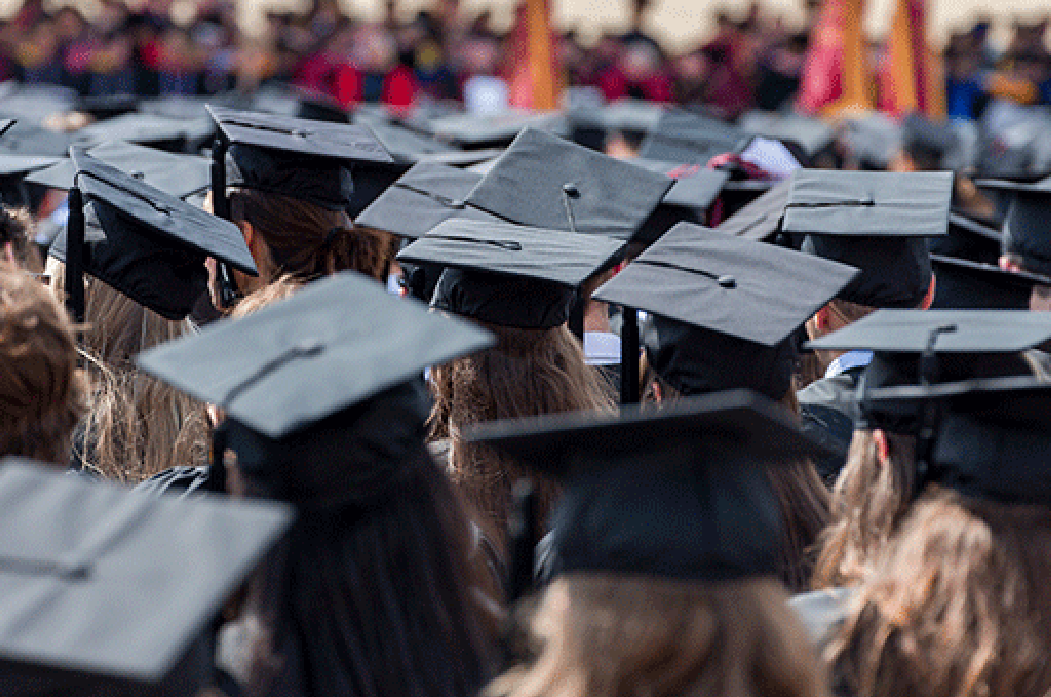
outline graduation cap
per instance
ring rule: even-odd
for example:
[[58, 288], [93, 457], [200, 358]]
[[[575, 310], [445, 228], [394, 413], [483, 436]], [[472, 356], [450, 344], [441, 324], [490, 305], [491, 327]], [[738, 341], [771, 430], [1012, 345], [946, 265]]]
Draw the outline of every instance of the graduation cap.
[[25, 185], [26, 175], [61, 161], [59, 157], [0, 153], [0, 200], [7, 205], [28, 205], [31, 200], [30, 194]]
[[485, 115], [457, 114], [440, 116], [422, 121], [414, 120], [406, 123], [432, 135], [439, 140], [466, 149], [502, 147], [510, 144], [522, 130], [528, 127], [555, 133], [565, 133], [567, 129], [564, 117], [560, 115], [517, 111], [509, 111], [504, 113]]
[[862, 166], [868, 169], [882, 170], [888, 166], [892, 158], [899, 152], [902, 142], [902, 129], [898, 121], [882, 113], [874, 112], [846, 120], [841, 139], [848, 152], [856, 158]]
[[[394, 161], [367, 127], [303, 119], [295, 117], [238, 111], [208, 105], [207, 109], [217, 124], [218, 134], [212, 153], [212, 185], [215, 214], [221, 218], [230, 219], [229, 200], [226, 194], [227, 186], [247, 188], [300, 199], [330, 210], [345, 210], [351, 206], [354, 186], [349, 167], [356, 163], [390, 164]], [[221, 265], [218, 271], [222, 288], [221, 304], [229, 306], [237, 295], [229, 269]], [[398, 175], [394, 173], [384, 185], [394, 182]]]
[[22, 155], [66, 157], [71, 141], [70, 135], [64, 133], [53, 131], [31, 123], [21, 122], [14, 122], [6, 128], [0, 140], [0, 153]]
[[[90, 156], [125, 172], [133, 178], [138, 179], [170, 195], [183, 199], [207, 190], [210, 185], [210, 161], [200, 156], [172, 154], [147, 147], [117, 141], [102, 144], [86, 151]], [[72, 186], [75, 170], [72, 160], [55, 160], [52, 166], [39, 169], [26, 177], [26, 182], [51, 188], [68, 190]]]
[[912, 156], [923, 169], [941, 169], [948, 157], [958, 146], [958, 137], [950, 122], [937, 123], [918, 113], [912, 113], [901, 121], [903, 149]]
[[738, 127], [747, 133], [798, 145], [809, 159], [832, 146], [835, 140], [835, 129], [823, 120], [798, 114], [783, 114], [759, 111], [752, 111], [743, 115], [738, 122]]
[[72, 143], [78, 146], [88, 148], [110, 141], [120, 141], [150, 146], [179, 153], [185, 149], [187, 130], [186, 124], [183, 120], [150, 114], [134, 113], [128, 113], [96, 122], [72, 132]]
[[598, 234], [627, 240], [633, 237], [673, 185], [668, 177], [601, 154], [534, 128], [524, 129], [467, 198], [469, 204], [516, 224], [558, 230]]
[[928, 293], [931, 274], [926, 238], [946, 234], [954, 178], [951, 172], [919, 172], [891, 173], [800, 169], [791, 174], [791, 187], [781, 223], [781, 231], [789, 235], [806, 235], [802, 245], [803, 251], [862, 269], [862, 274], [839, 297], [844, 300], [869, 307], [917, 307]]
[[440, 224], [427, 234], [401, 250], [396, 259], [414, 264], [433, 264], [447, 267], [440, 277], [431, 302], [432, 307], [497, 325], [530, 328], [551, 328], [566, 322], [581, 285], [590, 277], [620, 261], [624, 241], [597, 235], [583, 235], [539, 228], [452, 219]]
[[39, 124], [50, 116], [71, 111], [77, 94], [74, 89], [53, 85], [21, 85], [9, 80], [0, 86], [0, 116], [17, 119], [27, 124]]
[[1047, 453], [1051, 446], [1051, 386], [1045, 381], [1031, 377], [1003, 377], [937, 385], [892, 387], [871, 390], [867, 398], [875, 409], [890, 404], [928, 414], [925, 424], [930, 434], [922, 437], [917, 465], [918, 493], [926, 483], [934, 482], [967, 495], [1012, 504], [1051, 505], [1051, 478], [1048, 471]]
[[0, 536], [0, 666], [0, 693], [14, 697], [49, 694], [78, 695], [189, 695], [210, 684], [214, 673], [213, 643], [207, 635], [224, 602], [232, 595], [289, 527], [293, 518], [290, 508], [280, 503], [198, 497], [191, 499], [146, 496], [109, 482], [77, 476], [9, 457], [0, 462], [0, 495], [4, 522]]
[[944, 236], [929, 239], [929, 248], [931, 253], [978, 263], [991, 264], [998, 263], [1002, 247], [1002, 233], [997, 229], [991, 228], [960, 213], [950, 212], [948, 234]]
[[656, 125], [643, 142], [639, 152], [640, 157], [653, 160], [681, 163], [706, 164], [712, 157], [730, 152], [739, 152], [747, 145], [749, 138], [748, 134], [736, 127], [720, 120], [695, 114], [680, 109], [666, 110]]
[[980, 188], [1003, 192], [1011, 196], [1003, 231], [1003, 253], [1018, 256], [1028, 271], [1044, 274], [1051, 274], [1051, 227], [1048, 222], [1051, 211], [1051, 183], [1041, 182], [1030, 184], [990, 180], [975, 182]]
[[0, 137], [9, 130], [16, 123], [16, 119], [0, 119]]
[[862, 418], [857, 424], [858, 428], [880, 427], [895, 432], [914, 434], [921, 428], [924, 415], [912, 402], [870, 401], [869, 391], [895, 386], [930, 384], [1031, 373], [1029, 366], [1017, 354], [1042, 345], [1051, 339], [1051, 316], [1041, 313], [1012, 310], [931, 309], [923, 312], [912, 310], [880, 310], [833, 333], [810, 342], [810, 349], [841, 351], [863, 349], [874, 351], [874, 358], [861, 375], [858, 388], [859, 411]]
[[716, 227], [719, 232], [752, 240], [775, 241], [780, 231], [781, 220], [791, 192], [791, 181], [775, 182], [769, 189], [738, 210]]
[[931, 307], [937, 309], [1029, 309], [1033, 286], [1051, 286], [1051, 278], [1036, 274], [1006, 271], [996, 266], [932, 254], [931, 261], [936, 279], [936, 291]]
[[725, 170], [708, 168], [698, 164], [686, 165], [653, 161], [642, 159], [635, 159], [629, 161], [648, 170], [663, 173], [674, 181], [674, 182], [649, 220], [644, 224], [644, 228], [653, 228], [655, 234], [645, 234], [639, 236], [655, 239], [679, 222], [704, 223], [711, 206], [730, 179], [730, 173]]
[[91, 95], [79, 95], [72, 104], [72, 110], [88, 114], [99, 119], [105, 119], [136, 111], [141, 100], [138, 95], [126, 93], [117, 93], [113, 94]]
[[[726, 235], [703, 227], [684, 223], [673, 228], [592, 295], [595, 299], [654, 314], [653, 322], [645, 334], [646, 353], [656, 372], [679, 392], [687, 395], [745, 386], [778, 400], [788, 391], [794, 366], [795, 346], [791, 336], [812, 315], [851, 282], [858, 272], [847, 266], [772, 245]], [[633, 355], [637, 349], [624, 347], [624, 355]]]
[[602, 151], [606, 143], [607, 135], [611, 133], [619, 133], [640, 144], [647, 134], [656, 128], [667, 107], [661, 104], [634, 99], [622, 99], [606, 105], [569, 104], [567, 108], [567, 117], [571, 127], [571, 137], [574, 142], [594, 150]]
[[411, 168], [358, 215], [354, 224], [391, 233], [404, 238], [414, 239], [423, 235], [445, 220], [453, 218], [493, 222], [502, 222], [496, 216], [466, 204], [466, 197], [483, 178], [480, 174], [448, 165], [421, 161]]
[[70, 216], [66, 231], [53, 242], [50, 254], [66, 263], [66, 286], [74, 321], [83, 321], [83, 288], [81, 273], [86, 272], [168, 319], [181, 319], [189, 313], [208, 285], [204, 259], [209, 256], [253, 276], [257, 273], [253, 258], [238, 227], [134, 178], [74, 147], [70, 154], [77, 172], [69, 199]]
[[660, 411], [625, 408], [618, 417], [581, 413], [480, 424], [464, 430], [467, 441], [483, 444], [533, 470], [564, 479], [567, 486], [552, 518], [558, 573], [593, 572], [654, 576], [688, 580], [721, 580], [776, 574], [780, 526], [778, 510], [762, 465], [776, 465], [823, 453], [823, 448], [803, 435], [784, 407], [744, 389], [682, 400]]
[[404, 386], [420, 377], [425, 368], [492, 346], [492, 334], [463, 321], [428, 312], [422, 304], [389, 295], [381, 284], [354, 272], [342, 272], [308, 284], [289, 298], [243, 318], [214, 323], [197, 334], [146, 351], [136, 358], [142, 369], [194, 397], [221, 406], [227, 414], [220, 453], [227, 447], [238, 454], [238, 465], [280, 481], [289, 500], [342, 502], [370, 495], [377, 480], [390, 481], [391, 468], [405, 464], [395, 451], [406, 439], [422, 447], [427, 410], [417, 391]]

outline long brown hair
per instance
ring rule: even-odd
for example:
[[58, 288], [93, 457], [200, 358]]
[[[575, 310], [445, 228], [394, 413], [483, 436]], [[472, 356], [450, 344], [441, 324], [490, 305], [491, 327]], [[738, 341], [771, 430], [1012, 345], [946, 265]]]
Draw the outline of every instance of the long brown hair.
[[[195, 330], [190, 322], [168, 320], [102, 282], [88, 278], [85, 291], [85, 315], [88, 320], [81, 334], [81, 348], [90, 384], [89, 407], [74, 449], [74, 456], [80, 465], [104, 477], [134, 483], [147, 478], [173, 465], [203, 465], [207, 460], [207, 430], [203, 404], [138, 370], [133, 361], [134, 355], [146, 349], [175, 339]], [[47, 265], [51, 286], [60, 298], [64, 296], [64, 263], [49, 258]]]
[[970, 499], [951, 492], [934, 490], [914, 505], [891, 542], [879, 556], [874, 572], [859, 590], [841, 634], [829, 645], [829, 657], [852, 694], [862, 697], [1042, 697], [1051, 691], [1051, 587], [1051, 512], [1046, 507], [1008, 505]]
[[[586, 365], [579, 343], [564, 325], [548, 329], [531, 329], [504, 327], [481, 323], [496, 334], [498, 342], [494, 348], [435, 368], [431, 374], [431, 385], [436, 399], [429, 422], [432, 439], [448, 439], [450, 443], [449, 467], [452, 478], [482, 518], [479, 522], [497, 545], [502, 546], [513, 482], [524, 472], [518, 466], [499, 457], [488, 447], [464, 442], [460, 433], [465, 426], [489, 421], [568, 412], [598, 410], [613, 411], [613, 397], [607, 385], [593, 367]], [[558, 490], [551, 481], [541, 481], [542, 518]]]
[[818, 697], [827, 694], [824, 677], [798, 620], [785, 605], [786, 594], [774, 579], [758, 579], [719, 583], [698, 583], [643, 577], [572, 574], [556, 580], [545, 592], [531, 624], [538, 653], [531, 665], [516, 667], [493, 682], [484, 693], [487, 697], [605, 697], [613, 695], [645, 695], [649, 697], [679, 697], [683, 695], [705, 695], [709, 697]]
[[55, 298], [31, 274], [0, 264], [0, 455], [18, 455], [64, 466], [68, 465], [72, 432], [84, 409], [84, 386], [76, 367], [76, 346], [71, 321]]
[[889, 448], [888, 467], [881, 464], [873, 430], [855, 430], [846, 463], [834, 487], [831, 500], [831, 523], [821, 536], [820, 549], [814, 569], [813, 584], [816, 588], [853, 585], [864, 578], [881, 548], [885, 545], [907, 509], [915, 491], [915, 437], [886, 432]]
[[262, 277], [267, 283], [286, 273], [306, 282], [344, 270], [353, 270], [385, 282], [393, 255], [395, 238], [388, 233], [368, 228], [356, 227], [344, 211], [333, 211], [300, 199], [248, 189], [231, 188], [228, 193], [232, 221], [250, 223], [266, 244], [270, 257], [259, 264]]

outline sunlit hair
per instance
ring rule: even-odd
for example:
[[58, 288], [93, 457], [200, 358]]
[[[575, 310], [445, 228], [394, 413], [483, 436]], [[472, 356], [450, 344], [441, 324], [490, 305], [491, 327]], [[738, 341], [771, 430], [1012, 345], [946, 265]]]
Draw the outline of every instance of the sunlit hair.
[[[792, 591], [802, 591], [810, 588], [811, 574], [816, 558], [819, 535], [828, 522], [830, 516], [828, 491], [810, 460], [801, 461], [767, 468], [769, 482], [777, 500], [782, 522], [782, 542], [779, 548], [779, 571], [782, 582]], [[654, 371], [647, 359], [643, 356], [644, 394], [643, 403], [653, 405], [662, 404], [670, 404], [682, 398], [681, 394]], [[799, 415], [799, 404], [794, 391], [790, 388], [780, 402], [796, 419]]]
[[269, 305], [289, 298], [304, 285], [302, 281], [293, 276], [285, 275], [257, 290], [240, 301], [230, 313], [230, 317], [235, 318], [244, 317], [254, 313]]
[[[207, 459], [206, 423], [202, 403], [138, 370], [133, 361], [135, 355], [146, 349], [178, 338], [195, 330], [189, 320], [176, 321], [168, 320], [97, 279], [85, 278], [85, 326], [81, 334], [81, 350], [89, 380], [89, 409], [74, 445], [74, 456], [83, 467], [106, 478], [135, 483], [174, 465], [203, 465]], [[50, 258], [45, 266], [52, 288], [60, 299], [65, 296], [65, 264]]]
[[536, 658], [528, 665], [515, 667], [493, 682], [483, 693], [487, 697], [607, 697], [611, 695], [645, 695], [649, 697], [679, 697], [691, 695], [710, 697], [817, 697], [827, 694], [824, 677], [799, 621], [785, 605], [786, 595], [775, 579], [758, 579], [716, 583], [688, 582], [644, 577], [574, 574], [559, 578], [546, 589], [530, 625], [536, 644]]
[[72, 432], [84, 409], [84, 388], [76, 367], [76, 347], [72, 326], [64, 310], [50, 292], [34, 277], [21, 270], [3, 264], [0, 268], [0, 455], [18, 455], [64, 466], [69, 462]]
[[1041, 697], [1051, 693], [1051, 566], [1051, 511], [1041, 506], [1014, 506], [970, 499], [954, 493], [934, 490], [916, 503], [876, 562], [874, 571], [855, 596], [847, 621], [828, 649], [829, 658], [850, 693], [859, 697]]
[[301, 199], [248, 189], [230, 188], [229, 195], [231, 219], [235, 222], [249, 222], [265, 243], [269, 257], [258, 263], [261, 278], [267, 283], [283, 275], [292, 275], [305, 282], [345, 270], [353, 270], [385, 282], [393, 255], [396, 250], [394, 237], [388, 233], [368, 228], [356, 227], [344, 211], [333, 211]]
[[887, 433], [889, 461], [885, 467], [880, 461], [876, 442], [872, 430], [855, 430], [846, 463], [837, 480], [831, 496], [831, 523], [821, 536], [820, 549], [814, 569], [813, 584], [816, 588], [854, 585], [868, 573], [877, 554], [887, 542], [907, 509], [915, 491], [915, 437]]
[[35, 226], [31, 213], [25, 208], [9, 208], [5, 206], [0, 206], [0, 252], [9, 245], [14, 262], [20, 267], [32, 272], [38, 272], [43, 268], [37, 248], [33, 241], [33, 237]]
[[[479, 522], [501, 549], [513, 483], [524, 471], [485, 446], [466, 443], [460, 435], [465, 426], [483, 422], [540, 415], [582, 411], [613, 411], [613, 398], [609, 388], [595, 368], [586, 364], [578, 342], [565, 325], [547, 329], [512, 328], [481, 323], [496, 334], [498, 342], [494, 348], [435, 368], [431, 373], [431, 385], [436, 399], [430, 420], [431, 439], [450, 439], [449, 465], [452, 478], [482, 518]], [[546, 520], [546, 511], [558, 490], [550, 480], [541, 480], [540, 484], [541, 500], [541, 519]]]

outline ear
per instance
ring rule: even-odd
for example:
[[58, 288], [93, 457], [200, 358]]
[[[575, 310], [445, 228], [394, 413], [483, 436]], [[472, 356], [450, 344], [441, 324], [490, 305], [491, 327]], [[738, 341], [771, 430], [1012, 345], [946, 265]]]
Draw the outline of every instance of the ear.
[[890, 448], [888, 436], [885, 431], [881, 429], [873, 429], [873, 438], [876, 446], [878, 458], [882, 466], [889, 466], [890, 462]]
[[830, 316], [830, 311], [828, 305], [825, 305], [816, 312], [812, 319], [815, 327], [819, 330], [824, 332], [829, 330], [831, 325]]
[[930, 308], [935, 297], [936, 287], [936, 276], [932, 273], [930, 282], [927, 293], [924, 298], [921, 304], [920, 309], [926, 310]]

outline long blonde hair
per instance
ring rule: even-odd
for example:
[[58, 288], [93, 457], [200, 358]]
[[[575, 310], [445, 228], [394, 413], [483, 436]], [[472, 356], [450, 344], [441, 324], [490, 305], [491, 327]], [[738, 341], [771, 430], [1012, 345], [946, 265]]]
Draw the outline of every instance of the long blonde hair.
[[515, 667], [492, 683], [483, 694], [487, 697], [601, 697], [639, 695], [650, 697], [680, 697], [693, 695], [709, 697], [819, 697], [827, 694], [824, 677], [798, 620], [785, 605], [786, 595], [775, 579], [756, 579], [717, 583], [689, 582], [645, 577], [581, 574], [572, 574], [559, 578], [546, 589], [530, 625], [538, 654], [530, 665]]
[[[431, 438], [450, 440], [449, 470], [452, 478], [481, 517], [480, 522], [498, 546], [503, 540], [513, 483], [523, 472], [518, 466], [499, 457], [488, 447], [464, 442], [460, 432], [468, 425], [497, 420], [580, 411], [613, 411], [613, 397], [607, 385], [593, 367], [586, 365], [579, 343], [564, 325], [548, 329], [529, 329], [505, 327], [481, 323], [496, 334], [498, 342], [494, 348], [435, 368], [430, 375], [435, 402], [430, 419]], [[541, 481], [542, 509], [547, 509], [558, 491], [552, 481]]]
[[[194, 330], [189, 320], [169, 321], [102, 282], [89, 277], [86, 281], [85, 299], [86, 321], [82, 334], [80, 351], [84, 358], [90, 384], [89, 410], [81, 426], [82, 432], [74, 445], [74, 456], [82, 466], [107, 478], [133, 483], [143, 480], [172, 465], [203, 465], [207, 460], [207, 432], [203, 404], [139, 371], [132, 362], [135, 355], [145, 349], [177, 338]], [[52, 287], [60, 299], [64, 296], [64, 263], [49, 258], [47, 268]]]
[[915, 456], [916, 438], [887, 432], [889, 462], [885, 466], [880, 460], [874, 433], [870, 430], [855, 430], [846, 463], [837, 480], [831, 498], [831, 522], [821, 536], [820, 549], [814, 569], [813, 586], [817, 588], [854, 585], [865, 577], [879, 551], [884, 547], [908, 508], [915, 491]]
[[1015, 506], [976, 500], [935, 489], [914, 505], [895, 536], [879, 556], [875, 568], [854, 599], [848, 619], [837, 638], [830, 644], [828, 653], [846, 687], [858, 697], [1042, 697], [1051, 692], [1051, 565], [1051, 510], [1041, 506]]

